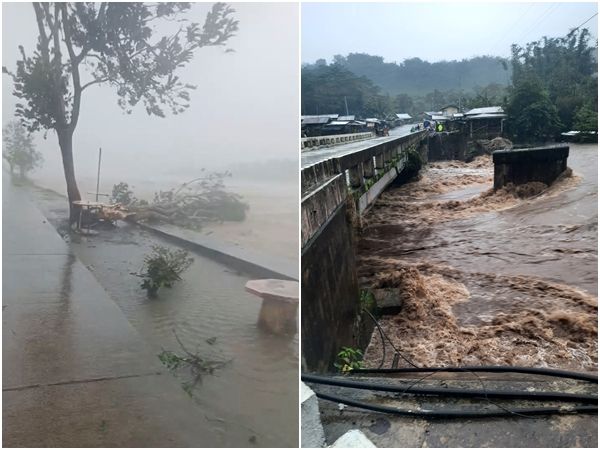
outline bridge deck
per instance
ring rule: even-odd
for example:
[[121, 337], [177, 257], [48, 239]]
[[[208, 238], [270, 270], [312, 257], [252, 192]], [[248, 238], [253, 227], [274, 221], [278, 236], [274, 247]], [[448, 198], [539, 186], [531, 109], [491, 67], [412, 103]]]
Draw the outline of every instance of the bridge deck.
[[390, 131], [390, 135], [385, 137], [381, 137], [325, 148], [317, 150], [303, 152], [301, 158], [302, 168], [324, 161], [333, 157], [341, 156], [359, 151], [377, 144], [384, 143], [402, 136], [410, 134], [410, 130], [413, 125], [408, 124], [398, 127]]

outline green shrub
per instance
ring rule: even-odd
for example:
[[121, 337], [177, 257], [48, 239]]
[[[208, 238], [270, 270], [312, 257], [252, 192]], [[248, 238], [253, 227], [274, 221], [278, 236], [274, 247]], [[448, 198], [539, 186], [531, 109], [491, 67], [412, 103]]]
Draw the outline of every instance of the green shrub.
[[361, 309], [365, 309], [369, 311], [371, 311], [375, 308], [376, 304], [374, 295], [373, 294], [370, 290], [361, 290], [360, 297], [360, 303]]
[[144, 279], [140, 287], [146, 290], [150, 297], [156, 296], [159, 288], [163, 287], [172, 287], [173, 283], [181, 279], [180, 274], [189, 268], [193, 261], [188, 252], [184, 250], [176, 250], [174, 251], [162, 246], [152, 246], [153, 252], [145, 257], [144, 262], [144, 273], [141, 275]]
[[359, 369], [363, 367], [363, 361], [362, 363], [363, 354], [361, 350], [349, 347], [342, 347], [341, 351], [338, 354], [338, 359], [334, 366], [343, 373], [349, 372], [355, 369]]

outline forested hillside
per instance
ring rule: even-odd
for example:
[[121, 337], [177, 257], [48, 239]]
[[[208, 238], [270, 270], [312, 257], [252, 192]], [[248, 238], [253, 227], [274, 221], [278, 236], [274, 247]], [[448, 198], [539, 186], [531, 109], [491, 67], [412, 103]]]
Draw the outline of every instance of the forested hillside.
[[[403, 93], [412, 96], [422, 96], [437, 89], [441, 91], [456, 90], [462, 90], [466, 92], [472, 92], [478, 87], [482, 88], [490, 84], [508, 85], [510, 81], [511, 73], [509, 61], [500, 57], [480, 56], [459, 61], [443, 61], [431, 63], [417, 58], [407, 59], [400, 63], [386, 63], [382, 57], [359, 53], [352, 53], [346, 56], [335, 55], [331, 64], [336, 64], [341, 66], [358, 76], [365, 76], [387, 93], [394, 95]], [[326, 64], [325, 60], [319, 60], [314, 64], [309, 64], [304, 66], [303, 70], [307, 71]]]
[[446, 61], [431, 63], [417, 59], [406, 60], [400, 64], [384, 62], [382, 57], [355, 53], [345, 56], [335, 56], [330, 65], [322, 59], [302, 67], [302, 114], [347, 113], [367, 117], [383, 117], [405, 111], [415, 117], [426, 111], [435, 111], [451, 103], [466, 109], [488, 106], [503, 106], [509, 115], [508, 128], [509, 134], [520, 141], [541, 140], [566, 130], [596, 131], [598, 89], [597, 66], [597, 43], [586, 28], [572, 30], [566, 36], [555, 38], [544, 37], [521, 47], [513, 44], [511, 58], [507, 60], [497, 57], [482, 56], [460, 61]]

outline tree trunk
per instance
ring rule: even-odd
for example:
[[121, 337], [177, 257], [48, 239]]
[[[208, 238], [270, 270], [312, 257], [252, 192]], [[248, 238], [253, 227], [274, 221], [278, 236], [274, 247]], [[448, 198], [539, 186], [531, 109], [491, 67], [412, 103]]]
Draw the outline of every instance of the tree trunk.
[[65, 178], [67, 186], [67, 190], [69, 205], [69, 223], [72, 224], [77, 222], [79, 218], [80, 207], [73, 205], [73, 201], [81, 200], [80, 194], [75, 177], [72, 142], [73, 133], [70, 130], [58, 131], [58, 136], [62, 157]]

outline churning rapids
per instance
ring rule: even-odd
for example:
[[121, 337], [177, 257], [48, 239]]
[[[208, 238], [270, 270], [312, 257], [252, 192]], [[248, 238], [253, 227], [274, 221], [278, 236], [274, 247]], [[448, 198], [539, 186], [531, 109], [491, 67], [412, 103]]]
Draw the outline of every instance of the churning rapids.
[[[403, 302], [402, 312], [396, 316], [383, 316], [380, 324], [399, 350], [416, 364], [423, 366], [458, 365], [494, 365], [547, 366], [581, 370], [597, 370], [597, 145], [572, 145], [566, 173], [549, 188], [539, 182], [492, 192], [493, 167], [490, 157], [481, 157], [470, 163], [454, 162], [432, 163], [423, 170], [419, 180], [386, 190], [364, 219], [358, 246], [359, 281], [363, 289], [393, 288], [398, 290]], [[382, 359], [382, 346], [379, 333], [375, 330], [365, 355], [366, 365], [377, 367]], [[388, 349], [384, 367], [391, 367], [393, 355]]]

